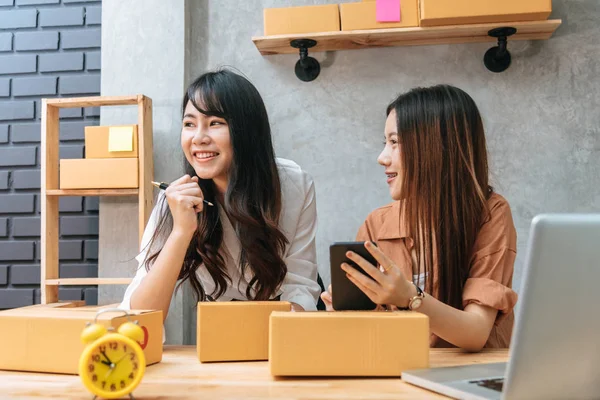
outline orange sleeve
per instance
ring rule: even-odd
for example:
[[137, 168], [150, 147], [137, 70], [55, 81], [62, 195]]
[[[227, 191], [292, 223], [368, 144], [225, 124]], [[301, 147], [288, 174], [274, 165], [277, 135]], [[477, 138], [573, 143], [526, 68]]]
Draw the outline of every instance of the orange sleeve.
[[512, 311], [517, 301], [517, 294], [512, 288], [512, 282], [516, 252], [516, 231], [508, 204], [504, 199], [491, 206], [491, 218], [483, 224], [477, 237], [471, 262], [469, 275], [463, 290], [463, 307], [473, 303], [493, 308], [499, 311], [496, 324], [505, 316]]
[[371, 232], [369, 228], [368, 223], [366, 220], [361, 226], [356, 236], [356, 241], [360, 242], [371, 241], [373, 240]]

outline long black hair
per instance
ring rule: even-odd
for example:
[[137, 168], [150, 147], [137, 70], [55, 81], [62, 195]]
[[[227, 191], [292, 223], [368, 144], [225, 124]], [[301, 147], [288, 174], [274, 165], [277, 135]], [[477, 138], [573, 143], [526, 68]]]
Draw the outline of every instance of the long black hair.
[[[183, 98], [182, 115], [189, 101], [202, 114], [225, 119], [228, 125], [233, 152], [232, 164], [229, 169], [228, 185], [222, 206], [229, 217], [241, 244], [240, 264], [242, 278], [247, 268], [253, 273], [246, 291], [246, 298], [253, 300], [267, 300], [277, 291], [287, 272], [287, 267], [282, 257], [288, 242], [278, 226], [282, 205], [281, 186], [272, 141], [269, 121], [265, 106], [257, 89], [245, 78], [226, 69], [202, 74], [189, 86]], [[197, 216], [198, 224], [197, 229], [190, 243], [179, 275], [180, 283], [189, 280], [199, 300], [204, 301], [208, 295], [213, 298], [219, 298], [233, 282], [227, 271], [224, 259], [219, 252], [223, 239], [223, 227], [220, 219], [218, 207], [206, 207]], [[149, 248], [159, 250], [149, 251], [145, 263], [147, 269], [151, 268], [173, 227], [173, 219], [168, 207], [161, 203], [160, 209], [164, 210], [157, 224], [156, 230], [149, 244]], [[217, 191], [213, 180], [199, 178], [199, 183], [205, 199], [217, 204]], [[215, 290], [211, 294], [206, 293], [196, 273], [202, 264], [215, 282]], [[185, 172], [192, 177], [197, 175], [184, 156]]]
[[[387, 107], [387, 116], [395, 110], [403, 167], [403, 186], [401, 190], [407, 217], [406, 222], [415, 241], [419, 273], [426, 272], [426, 291], [433, 293], [433, 280], [438, 279], [437, 298], [455, 308], [462, 309], [462, 293], [467, 278], [474, 245], [482, 223], [490, 216], [487, 201], [494, 190], [489, 184], [488, 161], [483, 122], [478, 109], [472, 98], [462, 90], [449, 85], [439, 85], [427, 88], [416, 88], [400, 96]], [[437, 257], [437, 267], [433, 265]]]

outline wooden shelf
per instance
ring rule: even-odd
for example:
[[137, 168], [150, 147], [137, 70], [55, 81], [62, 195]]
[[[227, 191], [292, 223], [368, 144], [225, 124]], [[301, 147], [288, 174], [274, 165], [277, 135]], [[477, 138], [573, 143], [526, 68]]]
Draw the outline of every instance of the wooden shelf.
[[[153, 187], [150, 183], [153, 179], [153, 133], [152, 102], [151, 98], [138, 94], [139, 95], [109, 97], [105, 96], [42, 99], [41, 120], [41, 220], [40, 259], [41, 304], [54, 303], [58, 301], [58, 285], [100, 285], [111, 284], [126, 285], [132, 281], [128, 278], [97, 278], [63, 279], [59, 277], [59, 225], [60, 221], [59, 202], [61, 196], [137, 196], [138, 210], [138, 243], [142, 240], [143, 233], [153, 207]], [[59, 189], [59, 166], [60, 108], [116, 106], [129, 106], [136, 106], [138, 117], [138, 156], [139, 188], [129, 189]]]
[[496, 38], [489, 37], [487, 33], [492, 29], [504, 26], [510, 26], [517, 29], [517, 33], [509, 38], [509, 42], [513, 40], [548, 40], [561, 24], [563, 20], [557, 19], [553, 20], [484, 24], [460, 25], [424, 28], [420, 27], [350, 31], [342, 31], [286, 35], [260, 36], [251, 38], [262, 55], [299, 53], [297, 49], [290, 46], [290, 41], [296, 39], [312, 39], [317, 41], [317, 45], [309, 49], [310, 53], [326, 51], [359, 49], [373, 47], [429, 45], [488, 42], [497, 42]]
[[51, 196], [138, 196], [140, 190], [136, 189], [66, 189], [64, 190], [56, 189], [54, 190], [46, 190], [46, 195]]
[[46, 279], [45, 284], [49, 286], [70, 285], [127, 285], [132, 282], [132, 278], [61, 278], [57, 279]]
[[49, 106], [60, 108], [90, 107], [109, 106], [138, 105], [145, 96], [141, 95], [135, 96], [91, 97], [56, 98], [46, 99], [42, 100]]

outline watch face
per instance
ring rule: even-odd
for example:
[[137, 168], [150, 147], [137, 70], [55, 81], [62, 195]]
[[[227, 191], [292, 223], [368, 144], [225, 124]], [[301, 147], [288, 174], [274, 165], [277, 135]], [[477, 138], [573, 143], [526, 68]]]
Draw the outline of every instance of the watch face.
[[411, 310], [415, 310], [419, 308], [420, 307], [422, 303], [422, 299], [420, 298], [417, 298], [413, 299], [410, 305]]
[[91, 344], [92, 348], [85, 360], [85, 370], [80, 372], [87, 375], [88, 381], [98, 393], [109, 393], [114, 395], [130, 393], [139, 383], [143, 373], [142, 362], [145, 367], [145, 360], [140, 360], [138, 353], [132, 345], [134, 342], [120, 338], [116, 335], [106, 335], [111, 337], [107, 337], [99, 340], [95, 343]]

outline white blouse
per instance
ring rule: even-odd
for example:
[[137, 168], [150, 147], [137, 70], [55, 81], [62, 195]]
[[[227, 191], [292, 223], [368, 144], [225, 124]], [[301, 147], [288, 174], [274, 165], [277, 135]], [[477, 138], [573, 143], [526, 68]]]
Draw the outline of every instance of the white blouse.
[[[321, 291], [317, 281], [316, 247], [315, 242], [317, 223], [316, 199], [313, 179], [294, 162], [289, 160], [278, 158], [277, 163], [281, 183], [282, 197], [282, 209], [278, 227], [288, 240], [283, 259], [287, 266], [287, 273], [277, 293], [272, 298], [281, 295], [281, 301], [287, 301], [299, 304], [306, 310], [316, 310], [316, 305]], [[232, 278], [232, 282], [222, 296], [215, 301], [247, 300], [245, 292], [252, 275], [248, 267], [243, 278], [239, 262], [241, 246], [233, 227], [226, 214], [219, 205], [215, 204], [219, 209], [221, 222], [223, 226], [223, 240], [220, 251], [225, 261], [228, 275]], [[141, 253], [135, 258], [138, 262], [138, 270], [133, 280], [127, 289], [119, 308], [130, 309], [131, 297], [147, 273], [143, 262], [148, 251], [148, 245], [160, 217], [159, 204], [164, 204], [164, 208], [168, 207], [167, 203], [161, 201], [165, 192], [161, 192], [156, 206], [152, 212], [142, 238]], [[213, 279], [202, 264], [196, 272], [207, 294], [211, 294], [215, 287]]]

